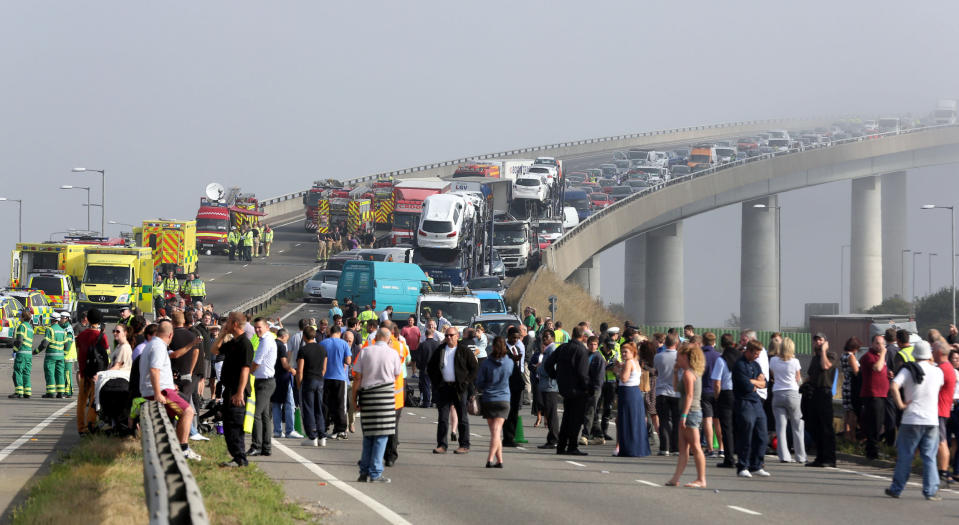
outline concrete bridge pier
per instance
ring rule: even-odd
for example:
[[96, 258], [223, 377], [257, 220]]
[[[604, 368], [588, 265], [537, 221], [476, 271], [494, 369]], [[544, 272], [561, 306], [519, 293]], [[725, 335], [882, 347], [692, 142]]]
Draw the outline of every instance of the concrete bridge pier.
[[851, 212], [850, 313], [861, 312], [882, 302], [883, 296], [883, 245], [882, 181], [878, 175], [852, 180]]
[[684, 291], [683, 280], [684, 270], [683, 253], [682, 222], [679, 221], [646, 233], [645, 282], [645, 311], [646, 325], [666, 325], [680, 327], [684, 324]]
[[741, 254], [741, 277], [740, 318], [742, 327], [759, 330], [780, 330], [780, 312], [781, 298], [780, 277], [779, 228], [780, 212], [777, 196], [771, 195], [742, 203]]
[[570, 275], [568, 280], [578, 285], [584, 289], [593, 297], [597, 299], [601, 299], [600, 264], [600, 254], [598, 253], [588, 260]]
[[898, 295], [903, 298], [909, 297], [905, 290], [903, 275], [903, 249], [907, 248], [907, 224], [906, 201], [907, 196], [906, 171], [887, 173], [881, 177], [881, 197], [882, 259], [882, 296], [884, 300]]
[[624, 306], [628, 319], [637, 324], [645, 324], [646, 266], [646, 234], [641, 235], [625, 240], [624, 283]]

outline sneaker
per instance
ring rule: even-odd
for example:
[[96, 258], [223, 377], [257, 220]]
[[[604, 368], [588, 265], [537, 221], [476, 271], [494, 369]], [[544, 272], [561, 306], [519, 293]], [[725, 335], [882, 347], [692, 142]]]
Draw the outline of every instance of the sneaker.
[[751, 478], [752, 474], [747, 470], [741, 470], [737, 473], [738, 477], [747, 478]]
[[662, 451], [662, 450], [657, 453], [658, 456], [663, 456], [667, 457], [670, 456], [670, 452], [668, 451]]
[[189, 439], [193, 441], [209, 441], [211, 440], [207, 437], [199, 433], [189, 435]]
[[191, 449], [187, 448], [188, 449], [183, 452], [185, 457], [189, 460], [198, 461], [202, 461], [202, 457]]
[[41, 398], [46, 399], [51, 399], [55, 397], [54, 394], [50, 393], [47, 393], [43, 395], [42, 394]]
[[369, 481], [369, 478], [367, 474], [360, 474], [356, 481], [359, 482], [364, 483]]
[[942, 501], [942, 497], [937, 494], [939, 493], [932, 495], [926, 495], [924, 496], [927, 501]]
[[294, 430], [295, 431], [288, 432], [285, 437], [287, 438], [294, 439], [302, 439], [304, 436]]
[[318, 442], [318, 446], [322, 447], [326, 447], [327, 445], [327, 438], [323, 437], [325, 438], [320, 438]]
[[301, 443], [302, 446], [308, 446], [315, 447], [319, 446], [318, 443], [318, 439], [315, 438], [311, 439], [307, 438], [302, 440]]
[[275, 438], [277, 439], [285, 437], [285, 435], [281, 433], [273, 433], [273, 438]]
[[580, 436], [579, 441], [578, 439], [578, 444], [583, 446], [587, 446], [589, 443], [588, 439], [584, 436]]
[[770, 477], [771, 475], [770, 473], [761, 468], [759, 469], [751, 472], [751, 474], [762, 477]]
[[591, 445], [605, 445], [606, 441], [604, 438], [600, 437], [596, 437], [589, 441], [590, 446]]
[[346, 432], [342, 432], [336, 435], [336, 439], [341, 440], [348, 440], [348, 436]]
[[901, 496], [897, 493], [893, 492], [890, 488], [886, 488], [884, 492], [889, 497], [898, 499]]
[[387, 477], [380, 475], [382, 476], [380, 476], [376, 478], [372, 478], [368, 480], [368, 483], [391, 483], [391, 482], [390, 478], [385, 478]]

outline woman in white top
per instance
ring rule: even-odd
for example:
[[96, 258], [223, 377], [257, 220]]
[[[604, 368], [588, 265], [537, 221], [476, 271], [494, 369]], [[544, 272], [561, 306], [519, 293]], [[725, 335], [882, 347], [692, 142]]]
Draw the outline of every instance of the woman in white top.
[[774, 378], [772, 407], [776, 425], [776, 433], [778, 437], [777, 453], [781, 462], [786, 463], [793, 461], [790, 454], [787, 436], [787, 422], [791, 425], [796, 461], [800, 463], [805, 463], [807, 458], [804, 445], [804, 423], [801, 410], [801, 397], [799, 393], [799, 386], [802, 381], [801, 372], [801, 365], [795, 357], [795, 343], [789, 338], [785, 338], [782, 343], [780, 355], [773, 357], [770, 361], [769, 365], [771, 377]]
[[117, 324], [113, 330], [114, 340], [116, 346], [110, 357], [110, 366], [107, 370], [121, 370], [129, 374], [132, 367], [132, 348], [128, 341], [131, 331], [128, 325], [121, 324]]

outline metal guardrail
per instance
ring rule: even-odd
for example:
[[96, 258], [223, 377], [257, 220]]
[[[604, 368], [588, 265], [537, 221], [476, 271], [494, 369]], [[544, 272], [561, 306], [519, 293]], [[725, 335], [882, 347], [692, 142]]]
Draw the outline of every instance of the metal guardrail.
[[[482, 160], [505, 158], [516, 155], [546, 151], [559, 148], [601, 143], [647, 137], [711, 129], [720, 129], [761, 124], [771, 125], [800, 120], [817, 120], [823, 118], [845, 118], [844, 117], [816, 117], [805, 119], [785, 118], [731, 122], [669, 129], [578, 140], [477, 155], [414, 167], [375, 174], [342, 181], [347, 185], [412, 174], [422, 171]], [[283, 201], [302, 197], [306, 190], [283, 195], [259, 203], [260, 208]]]
[[265, 293], [238, 305], [232, 307], [228, 310], [254, 314], [261, 311], [269, 306], [280, 296], [302, 285], [303, 283], [323, 268], [320, 264], [302, 273], [277, 285]]
[[919, 127], [884, 133], [872, 133], [867, 136], [856, 137], [832, 141], [821, 146], [793, 148], [787, 151], [762, 154], [754, 157], [749, 157], [721, 164], [696, 172], [685, 175], [651, 186], [629, 196], [589, 216], [549, 246], [548, 250], [556, 250], [560, 248], [571, 238], [583, 231], [585, 226], [601, 219], [619, 208], [674, 184], [685, 183], [702, 176], [710, 175], [722, 170], [755, 162], [767, 160], [777, 157], [830, 148], [847, 144], [879, 139], [891, 136], [895, 136], [949, 127], [957, 127], [959, 124], [946, 124]]
[[175, 428], [164, 409], [155, 401], [148, 401], [142, 404], [140, 420], [144, 461], [144, 486], [151, 525], [179, 524], [205, 525], [209, 523], [202, 496], [196, 481], [180, 448], [176, 435]]

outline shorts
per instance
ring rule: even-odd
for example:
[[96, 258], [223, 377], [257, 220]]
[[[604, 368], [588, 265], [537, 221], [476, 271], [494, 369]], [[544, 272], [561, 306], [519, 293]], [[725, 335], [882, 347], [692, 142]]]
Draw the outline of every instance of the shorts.
[[703, 416], [703, 411], [698, 411], [690, 410], [686, 418], [686, 428], [701, 428]]
[[939, 425], [939, 441], [943, 443], [948, 443], [948, 424], [949, 418], [943, 417], [938, 417]]
[[[190, 406], [188, 402], [183, 399], [175, 389], [167, 389], [162, 392], [168, 401], [164, 406], [169, 417], [172, 419], [180, 417]], [[145, 399], [150, 400], [155, 400], [155, 396], [146, 396]]]
[[221, 372], [223, 364], [223, 361], [214, 361], [213, 364], [213, 368], [215, 373], [215, 377], [218, 381], [220, 380]]
[[712, 394], [704, 392], [701, 401], [702, 417], [706, 418], [710, 418], [714, 417], [714, 404], [716, 401]]
[[210, 360], [202, 357], [200, 357], [197, 362], [193, 372], [193, 377], [201, 380], [205, 378], [210, 377]]
[[505, 401], [496, 401], [492, 402], [482, 402], [480, 406], [480, 411], [483, 418], [488, 419], [502, 418], [504, 419], [508, 416], [510, 409], [510, 403]]

